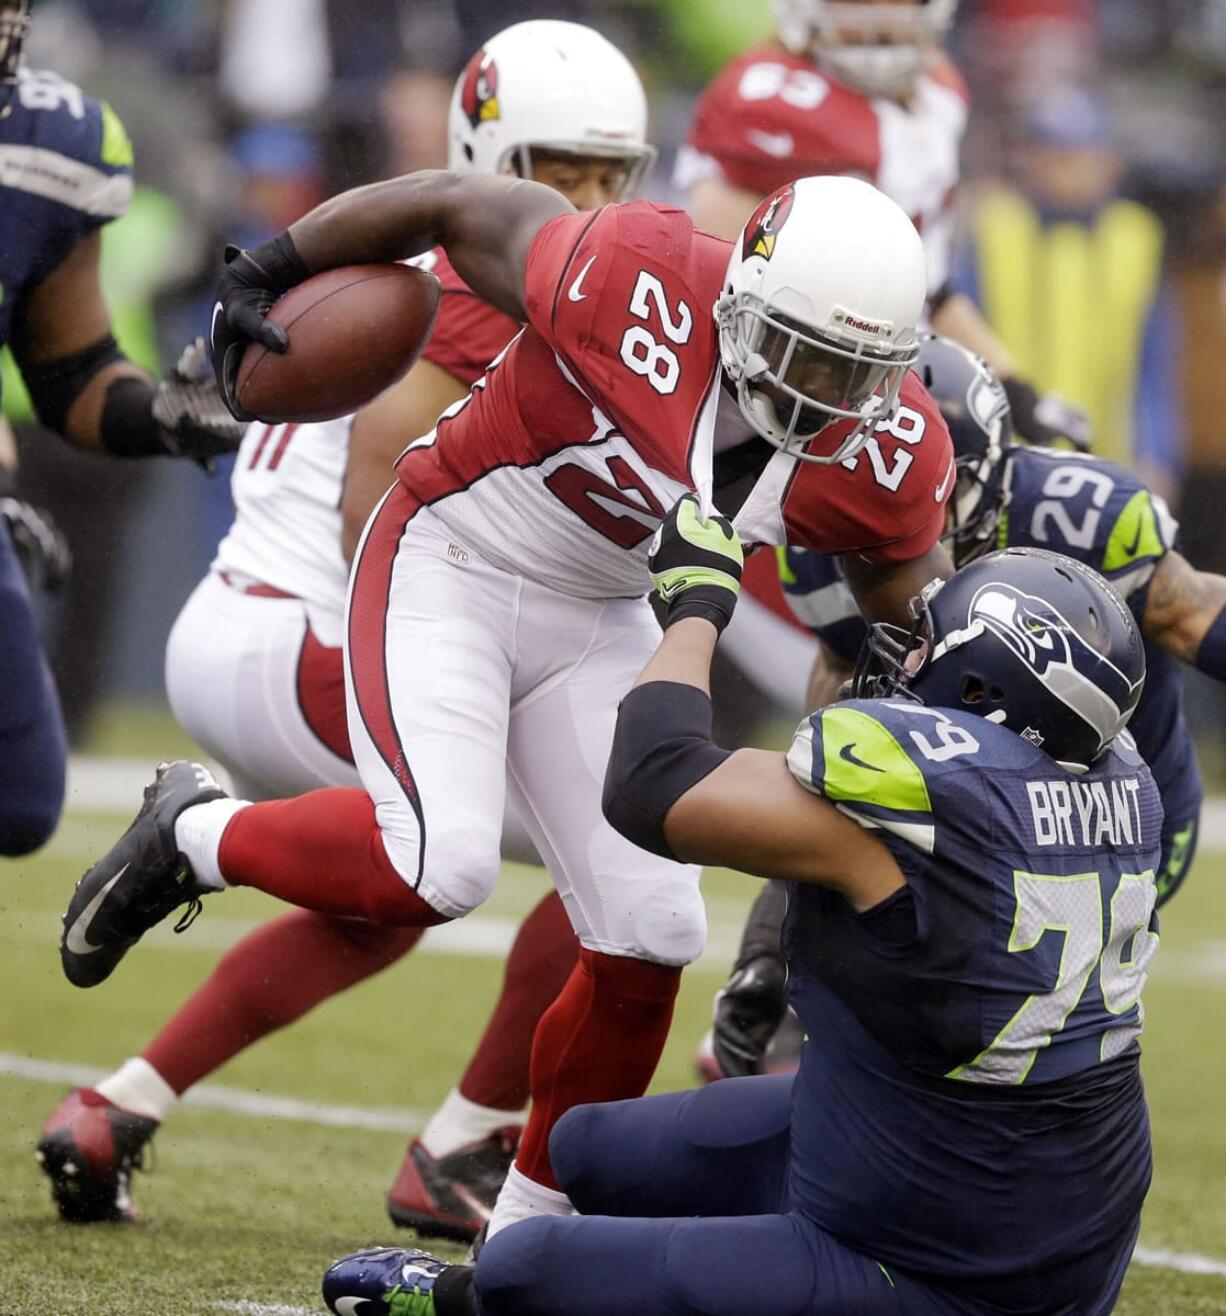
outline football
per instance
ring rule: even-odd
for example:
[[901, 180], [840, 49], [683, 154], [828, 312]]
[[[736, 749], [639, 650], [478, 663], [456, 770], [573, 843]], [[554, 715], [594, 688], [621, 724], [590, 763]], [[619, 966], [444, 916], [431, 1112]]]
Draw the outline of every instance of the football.
[[362, 407], [403, 377], [413, 365], [429, 337], [440, 304], [441, 286], [436, 276], [410, 265], [371, 264], [339, 267], [319, 273], [285, 293], [271, 308], [268, 319], [286, 329], [289, 349], [280, 355], [255, 342], [247, 347], [240, 363], [235, 390], [240, 407], [257, 419], [272, 422], [314, 422], [344, 416]]

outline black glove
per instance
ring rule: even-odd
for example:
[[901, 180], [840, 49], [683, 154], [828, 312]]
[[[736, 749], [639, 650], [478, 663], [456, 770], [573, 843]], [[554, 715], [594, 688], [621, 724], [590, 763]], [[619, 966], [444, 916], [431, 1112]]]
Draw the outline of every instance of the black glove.
[[247, 426], [232, 416], [223, 402], [212, 370], [207, 347], [203, 338], [197, 338], [186, 346], [175, 366], [158, 385], [152, 405], [152, 415], [161, 429], [163, 441], [168, 451], [174, 455], [196, 460], [207, 472], [213, 469], [212, 457], [237, 450]]
[[1039, 394], [1030, 382], [1017, 376], [1012, 376], [1001, 381], [1009, 401], [1014, 429], [1020, 438], [1033, 445], [1047, 447], [1067, 445], [1080, 452], [1089, 452], [1093, 438], [1093, 425], [1087, 412], [1054, 393]]
[[288, 233], [284, 233], [250, 252], [229, 244], [224, 251], [225, 266], [217, 285], [217, 300], [213, 308], [210, 341], [213, 366], [223, 401], [233, 416], [241, 420], [253, 419], [237, 405], [234, 388], [240, 361], [248, 343], [254, 341], [277, 353], [284, 353], [288, 347], [288, 337], [283, 329], [265, 319], [274, 302], [287, 290], [308, 278], [310, 273], [301, 260]]
[[653, 585], [666, 610], [665, 628], [686, 616], [706, 617], [721, 632], [731, 619], [739, 593], [744, 556], [738, 536], [727, 518], [714, 513], [704, 522], [696, 495], [687, 493], [674, 506], [657, 531], [649, 549], [648, 566]]
[[725, 1076], [734, 1077], [760, 1074], [767, 1051], [784, 1016], [786, 1008], [786, 968], [782, 954], [763, 953], [735, 968], [727, 984], [716, 996], [712, 1041], [715, 1057]]
[[65, 582], [71, 570], [72, 556], [67, 540], [50, 515], [11, 494], [12, 480], [10, 472], [4, 471], [0, 473], [0, 523], [6, 526], [19, 561], [30, 585], [52, 591], [58, 590]]

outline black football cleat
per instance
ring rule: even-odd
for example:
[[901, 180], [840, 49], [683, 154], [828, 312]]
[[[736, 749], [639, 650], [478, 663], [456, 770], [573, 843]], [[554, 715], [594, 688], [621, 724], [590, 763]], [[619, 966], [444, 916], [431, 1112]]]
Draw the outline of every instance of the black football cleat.
[[131, 1222], [138, 1216], [130, 1195], [131, 1172], [143, 1167], [143, 1150], [159, 1126], [157, 1121], [124, 1111], [92, 1089], [77, 1089], [62, 1100], [44, 1125], [35, 1157], [51, 1184], [52, 1197], [62, 1219], [70, 1223]]
[[177, 849], [173, 825], [181, 812], [190, 806], [226, 797], [209, 769], [195, 762], [180, 760], [159, 765], [154, 782], [144, 790], [144, 803], [132, 824], [106, 855], [92, 866], [78, 883], [63, 920], [61, 959], [66, 978], [77, 987], [92, 987], [107, 979], [129, 948], [148, 930], [185, 902], [190, 906], [175, 928], [183, 932], [200, 911], [200, 894], [187, 859]]
[[388, 1214], [396, 1225], [414, 1229], [422, 1235], [470, 1243], [488, 1220], [515, 1155], [520, 1128], [510, 1127], [436, 1160], [426, 1150], [419, 1138], [413, 1140], [387, 1199]]

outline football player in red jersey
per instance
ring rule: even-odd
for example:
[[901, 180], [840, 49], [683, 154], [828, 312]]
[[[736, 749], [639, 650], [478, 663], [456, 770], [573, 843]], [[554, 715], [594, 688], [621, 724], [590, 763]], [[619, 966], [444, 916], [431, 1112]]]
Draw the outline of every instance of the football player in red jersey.
[[700, 228], [731, 238], [762, 198], [795, 177], [829, 172], [868, 178], [901, 205], [922, 233], [927, 257], [931, 327], [985, 357], [1006, 386], [1019, 431], [1030, 442], [1049, 443], [1062, 436], [1087, 447], [1090, 436], [1086, 415], [1054, 396], [1040, 398], [1031, 384], [1018, 375], [1009, 351], [968, 298], [949, 289], [955, 199], [960, 176], [959, 152], [969, 109], [966, 85], [940, 45], [958, 0], [774, 0], [777, 36], [733, 59], [700, 97], [688, 139], [677, 160], [676, 183], [688, 193], [691, 212]]
[[[522, 326], [472, 293], [440, 249], [417, 259], [443, 282], [440, 314], [421, 359], [402, 383], [354, 416], [305, 425], [250, 425], [231, 481], [238, 515], [209, 572], [183, 607], [167, 645], [167, 686], [172, 708], [185, 730], [227, 768], [238, 794], [262, 800], [330, 786], [358, 786], [347, 732], [341, 638], [349, 562], [363, 526], [407, 437], [427, 433], [440, 413], [460, 400]], [[145, 1049], [92, 1089], [78, 1089], [60, 1103], [44, 1128], [38, 1155], [62, 1214], [77, 1221], [131, 1219], [130, 1175], [148, 1141], [184, 1092], [256, 1040], [394, 961], [416, 942], [421, 931], [297, 910], [247, 936], [223, 958], [209, 979]], [[455, 87], [449, 153], [456, 168], [522, 175], [550, 185], [582, 211], [623, 198], [649, 161], [644, 90], [624, 60], [602, 103], [575, 129], [567, 105], [589, 100], [588, 83], [608, 73], [607, 45], [569, 24], [529, 22], [504, 30], [476, 54]], [[509, 955], [502, 996], [465, 1075], [411, 1146], [387, 1202], [394, 1220], [428, 1234], [469, 1239], [481, 1226], [509, 1166], [528, 1093], [528, 1057], [535, 1025], [572, 970], [579, 949], [559, 897], [552, 892], [526, 920]], [[503, 853], [530, 858], [533, 849], [516, 824]], [[598, 134], [629, 132], [611, 153]]]
[[570, 1106], [642, 1093], [665, 1041], [682, 967], [701, 952], [706, 925], [696, 868], [639, 850], [604, 821], [599, 798], [618, 702], [655, 644], [657, 629], [646, 602], [648, 541], [670, 505], [689, 489], [731, 514], [751, 542], [812, 544], [840, 554], [865, 614], [901, 621], [919, 585], [950, 570], [939, 540], [954, 467], [947, 429], [910, 367], [926, 291], [922, 243], [903, 211], [870, 184], [846, 178], [802, 179], [764, 201], [733, 245], [698, 231], [682, 211], [635, 201], [579, 215], [554, 191], [523, 181], [428, 171], [340, 195], [255, 252], [236, 254], [223, 278], [214, 315], [214, 357], [231, 401], [234, 367], [250, 339], [282, 349], [284, 338], [262, 318], [274, 297], [316, 271], [358, 261], [400, 260], [439, 244], [474, 291], [528, 325], [465, 400], [405, 452], [357, 550], [345, 635], [350, 737], [364, 788], [254, 804], [222, 796], [190, 762], [164, 766], [132, 828], [83, 878], [67, 912], [61, 958], [72, 982], [99, 983], [143, 932], [185, 901], [232, 884], [253, 886], [310, 909], [420, 927], [462, 916], [481, 903], [497, 878], [499, 825], [508, 782], [581, 940], [580, 962], [536, 1031], [531, 1062], [532, 1113], [490, 1224], [491, 1232], [528, 1215], [569, 1211], [548, 1163], [548, 1131]]

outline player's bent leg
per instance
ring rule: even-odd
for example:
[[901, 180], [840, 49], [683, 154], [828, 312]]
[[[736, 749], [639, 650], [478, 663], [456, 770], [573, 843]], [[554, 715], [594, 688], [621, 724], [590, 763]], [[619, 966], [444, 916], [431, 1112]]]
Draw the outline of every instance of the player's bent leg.
[[702, 1089], [578, 1107], [565, 1114], [554, 1129], [550, 1144], [551, 1162], [561, 1188], [583, 1215], [629, 1216], [746, 1215], [776, 1212], [784, 1199], [790, 1141], [792, 1075], [774, 1077], [733, 1079]]
[[67, 742], [58, 698], [40, 643], [37, 624], [24, 579], [6, 528], [0, 523], [0, 674], [0, 855], [14, 857], [35, 851], [49, 839], [59, 819], [65, 788]]

